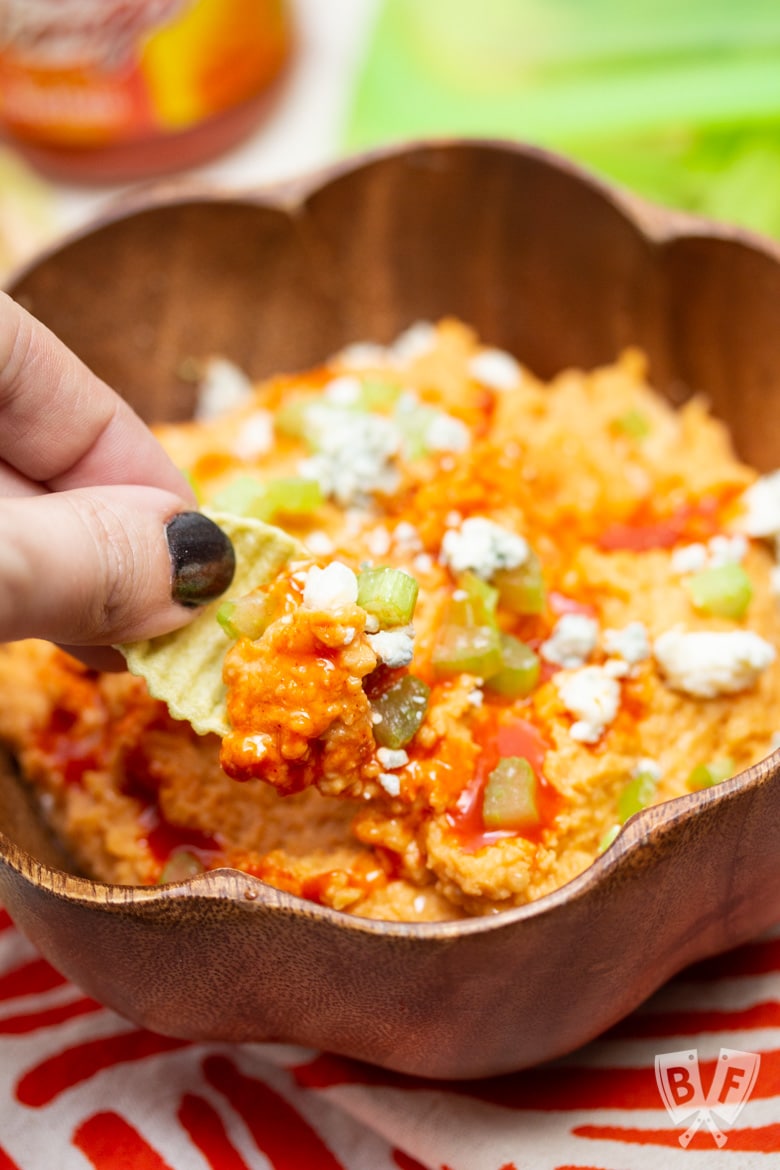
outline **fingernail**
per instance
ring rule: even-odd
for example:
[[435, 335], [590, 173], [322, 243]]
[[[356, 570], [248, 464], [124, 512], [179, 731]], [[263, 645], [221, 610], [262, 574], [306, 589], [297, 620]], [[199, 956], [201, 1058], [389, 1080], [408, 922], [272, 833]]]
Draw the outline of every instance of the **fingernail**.
[[186, 607], [204, 605], [221, 595], [231, 583], [235, 569], [235, 554], [231, 541], [216, 524], [199, 512], [180, 512], [167, 523], [165, 530], [172, 566], [172, 580], [171, 589], [173, 600]]

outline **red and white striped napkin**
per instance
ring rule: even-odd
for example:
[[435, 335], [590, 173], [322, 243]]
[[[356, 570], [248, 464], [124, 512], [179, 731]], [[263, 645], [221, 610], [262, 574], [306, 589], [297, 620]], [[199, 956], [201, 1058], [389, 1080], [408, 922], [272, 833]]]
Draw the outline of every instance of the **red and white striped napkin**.
[[[559, 1062], [517, 1074], [467, 1083], [436, 1083], [398, 1075], [337, 1057], [280, 1045], [191, 1044], [142, 1031], [85, 997], [46, 963], [0, 910], [0, 1170], [305, 1170], [704, 1170], [717, 1164], [740, 1169], [777, 1166], [780, 1152], [780, 934], [686, 970], [632, 1016], [596, 1042]], [[681, 1144], [691, 1120], [667, 1111], [655, 1074], [656, 1056], [668, 1066], [682, 1053], [697, 1065], [705, 1094], [724, 1050], [758, 1055], [760, 1063], [751, 1094], [731, 1125], [709, 1110], [692, 1117], [697, 1127], [687, 1146]]]

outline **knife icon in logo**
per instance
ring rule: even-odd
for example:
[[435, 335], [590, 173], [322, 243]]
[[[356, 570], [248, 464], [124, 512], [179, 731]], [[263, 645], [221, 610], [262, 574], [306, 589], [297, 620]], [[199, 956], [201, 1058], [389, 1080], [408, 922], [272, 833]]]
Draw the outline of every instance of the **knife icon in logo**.
[[686, 1148], [699, 1128], [704, 1124], [709, 1129], [717, 1146], [722, 1149], [728, 1139], [717, 1124], [729, 1127], [734, 1124], [753, 1091], [760, 1067], [760, 1054], [721, 1047], [712, 1082], [706, 1096], [703, 1090], [697, 1048], [655, 1055], [655, 1074], [660, 1095], [667, 1111], [675, 1125], [687, 1124], [688, 1128], [678, 1139], [681, 1146]]

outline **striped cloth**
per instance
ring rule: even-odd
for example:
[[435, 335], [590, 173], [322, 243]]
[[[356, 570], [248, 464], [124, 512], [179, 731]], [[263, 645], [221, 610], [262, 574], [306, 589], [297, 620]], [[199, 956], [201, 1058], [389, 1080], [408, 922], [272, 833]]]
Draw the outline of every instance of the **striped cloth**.
[[[490, 1080], [440, 1084], [390, 1073], [338, 1057], [281, 1045], [192, 1044], [140, 1030], [81, 994], [40, 957], [0, 909], [0, 1170], [266, 1170], [676, 1170], [774, 1167], [780, 1159], [780, 933], [686, 970], [637, 1012], [598, 1041], [552, 1065]], [[760, 1062], [752, 1093], [733, 1124], [700, 1125], [685, 1148], [679, 1143], [691, 1118], [679, 1122], [666, 1110], [656, 1081], [655, 1057], [694, 1049], [705, 1092], [722, 1048], [758, 1055]]]

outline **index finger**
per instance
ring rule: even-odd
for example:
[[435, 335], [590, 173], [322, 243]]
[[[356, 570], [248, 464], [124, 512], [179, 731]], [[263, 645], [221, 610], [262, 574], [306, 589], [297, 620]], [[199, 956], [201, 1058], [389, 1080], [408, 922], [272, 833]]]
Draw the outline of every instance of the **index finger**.
[[191, 488], [136, 413], [45, 327], [8, 296], [0, 292], [0, 459], [28, 479], [58, 491], [97, 484], [140, 484], [171, 491], [191, 503]]

